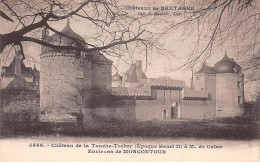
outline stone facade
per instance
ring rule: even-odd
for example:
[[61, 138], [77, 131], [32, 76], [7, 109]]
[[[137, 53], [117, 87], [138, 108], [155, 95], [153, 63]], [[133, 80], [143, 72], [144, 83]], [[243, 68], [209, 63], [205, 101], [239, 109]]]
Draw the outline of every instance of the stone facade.
[[[194, 119], [208, 119], [213, 118], [234, 117], [243, 115], [244, 111], [243, 107], [244, 97], [244, 89], [243, 74], [242, 74], [239, 66], [231, 59], [225, 55], [223, 59], [213, 67], [208, 66], [204, 66], [197, 72], [193, 74], [194, 79], [191, 87], [187, 87], [184, 82], [179, 82], [175, 80], [150, 79], [148, 78], [135, 82], [135, 87], [130, 87], [126, 89], [112, 88], [112, 94], [117, 96], [124, 97], [130, 96], [135, 102], [135, 111], [137, 120], [169, 119], [181, 118]], [[123, 78], [123, 83], [127, 79]], [[144, 92], [144, 87], [148, 92]], [[140, 96], [143, 96], [147, 99], [144, 99]]]
[[[163, 89], [153, 88], [152, 91], [153, 94], [152, 99], [148, 100], [136, 100], [136, 119], [139, 120], [144, 120], [163, 119], [174, 119], [179, 118], [180, 113], [179, 110], [179, 106], [182, 95], [180, 89]], [[176, 106], [175, 102], [176, 103], [178, 104]]]
[[[130, 66], [129, 70], [122, 76], [117, 73], [112, 76], [112, 62], [100, 53], [98, 51], [89, 53], [74, 51], [55, 50], [43, 47], [41, 55], [41, 71], [40, 94], [41, 117], [39, 121], [48, 122], [76, 122], [76, 116], [82, 112], [84, 116], [84, 123], [103, 121], [120, 120], [128, 121], [145, 120], [158, 120], [163, 119], [167, 120], [187, 118], [188, 119], [207, 119], [221, 117], [230, 117], [241, 116], [243, 113], [244, 90], [243, 77], [239, 65], [225, 55], [223, 59], [217, 63], [214, 67], [204, 66], [197, 72], [193, 74], [194, 79], [191, 87], [187, 87], [184, 81], [165, 79], [148, 78], [142, 70], [142, 62], [138, 61]], [[44, 35], [47, 41], [55, 44], [68, 45], [78, 44], [68, 38], [55, 34], [52, 36]], [[82, 43], [77, 46], [85, 46], [84, 39], [71, 30], [69, 23], [61, 32], [69, 36], [75, 37]]]
[[[41, 112], [40, 121], [45, 122], [76, 122], [76, 115], [85, 108], [83, 107], [89, 107], [93, 100], [91, 97], [98, 93], [108, 95], [111, 91], [111, 86], [112, 80], [111, 73], [112, 62], [104, 56], [98, 52], [85, 53], [76, 51], [69, 51], [55, 50], [43, 47], [42, 52], [40, 56], [41, 60], [41, 71], [40, 94], [40, 102]], [[71, 39], [64, 37], [60, 37], [55, 33], [52, 37], [46, 36], [45, 40], [52, 43], [61, 42], [61, 45], [67, 45], [67, 46], [75, 44]], [[74, 33], [68, 23], [63, 31], [66, 35], [74, 37], [80, 37]], [[78, 39], [82, 41], [82, 38]]]

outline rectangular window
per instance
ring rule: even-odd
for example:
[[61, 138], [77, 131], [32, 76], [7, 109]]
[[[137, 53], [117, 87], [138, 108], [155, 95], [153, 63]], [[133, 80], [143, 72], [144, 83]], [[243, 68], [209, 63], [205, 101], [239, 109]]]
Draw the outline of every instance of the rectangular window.
[[82, 78], [83, 80], [84, 76], [84, 72], [83, 68], [80, 68], [79, 71], [79, 78]]
[[241, 88], [241, 82], [237, 82], [237, 87], [240, 88]]
[[165, 101], [166, 94], [164, 89], [164, 91], [164, 103]]
[[43, 109], [41, 112], [42, 115], [45, 115], [46, 113], [45, 109], [44, 111]]
[[78, 104], [82, 104], [83, 99], [82, 96], [82, 91], [80, 91], [77, 97], [77, 102]]
[[240, 96], [238, 96], [238, 104], [242, 104], [242, 97]]

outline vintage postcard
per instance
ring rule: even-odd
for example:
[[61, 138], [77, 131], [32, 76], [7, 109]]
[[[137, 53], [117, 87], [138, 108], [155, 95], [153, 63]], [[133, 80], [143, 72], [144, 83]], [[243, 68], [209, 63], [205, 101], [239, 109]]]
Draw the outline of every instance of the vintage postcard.
[[172, 161], [260, 161], [260, 91], [260, 5], [257, 0], [56, 0], [0, 0], [0, 154], [0, 161], [144, 161], [149, 162]]

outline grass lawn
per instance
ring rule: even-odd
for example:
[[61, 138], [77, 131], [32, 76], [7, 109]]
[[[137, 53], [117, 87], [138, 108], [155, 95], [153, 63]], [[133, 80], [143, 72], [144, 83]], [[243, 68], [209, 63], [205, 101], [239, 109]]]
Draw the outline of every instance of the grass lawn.
[[76, 124], [62, 124], [40, 123], [39, 122], [33, 123], [6, 123], [2, 126], [1, 133], [1, 138], [9, 137], [22, 136], [35, 136], [57, 134], [71, 136], [78, 136], [101, 137], [170, 137], [175, 138], [179, 137], [190, 138], [222, 139], [232, 139], [243, 140], [260, 139], [259, 130], [260, 126], [259, 121], [254, 121], [243, 118], [229, 118], [225, 119], [203, 120], [172, 120], [164, 121], [158, 120], [138, 122], [126, 122], [120, 121], [102, 122], [88, 123], [85, 127], [83, 131], [78, 131]]

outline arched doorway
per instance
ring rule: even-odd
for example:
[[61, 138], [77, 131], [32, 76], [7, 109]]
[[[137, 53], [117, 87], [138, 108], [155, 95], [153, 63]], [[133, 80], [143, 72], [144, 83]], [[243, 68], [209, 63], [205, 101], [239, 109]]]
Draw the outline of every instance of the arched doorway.
[[178, 103], [176, 102], [172, 104], [171, 107], [171, 118], [173, 119], [177, 119], [178, 117]]
[[163, 109], [162, 112], [162, 118], [165, 119], [166, 117], [166, 113], [167, 115], [166, 109]]

